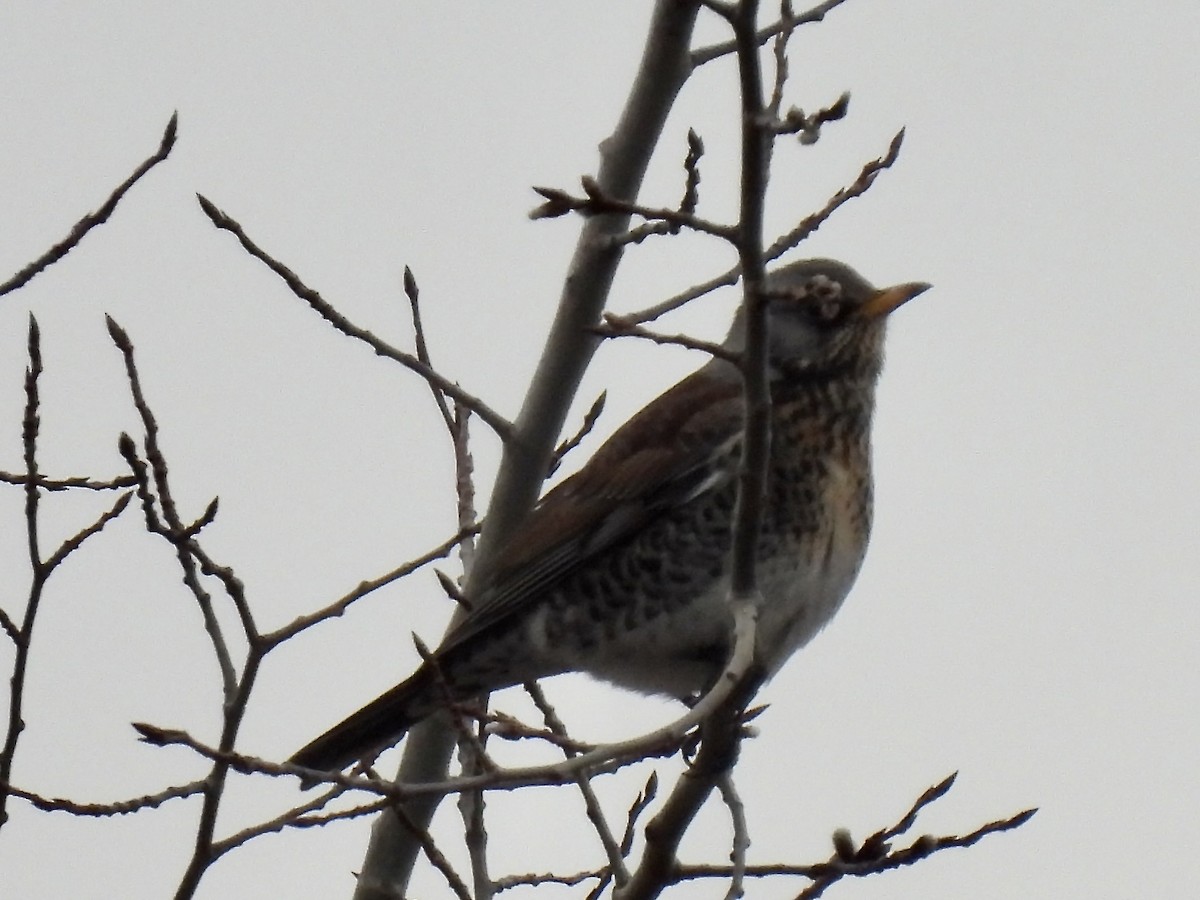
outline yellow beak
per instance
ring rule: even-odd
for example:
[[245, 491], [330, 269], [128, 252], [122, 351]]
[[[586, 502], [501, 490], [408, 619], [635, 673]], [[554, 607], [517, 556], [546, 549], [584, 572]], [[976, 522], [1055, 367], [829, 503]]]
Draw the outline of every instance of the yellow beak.
[[860, 308], [859, 313], [863, 318], [870, 319], [883, 318], [905, 303], [931, 288], [932, 284], [921, 282], [911, 282], [897, 285], [882, 289], [867, 299]]

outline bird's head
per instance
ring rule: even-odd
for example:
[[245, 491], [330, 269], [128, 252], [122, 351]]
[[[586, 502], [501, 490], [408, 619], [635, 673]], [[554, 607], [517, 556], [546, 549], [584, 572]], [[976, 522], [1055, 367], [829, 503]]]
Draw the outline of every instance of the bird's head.
[[[926, 291], [931, 285], [915, 281], [881, 289], [875, 287], [849, 266], [831, 259], [811, 259], [793, 263], [769, 273], [765, 285], [769, 323], [769, 361], [773, 375], [780, 376], [842, 372], [870, 377], [877, 375], [882, 364], [884, 325], [889, 314], [907, 301]], [[739, 352], [744, 346], [745, 310], [739, 312], [724, 345]]]

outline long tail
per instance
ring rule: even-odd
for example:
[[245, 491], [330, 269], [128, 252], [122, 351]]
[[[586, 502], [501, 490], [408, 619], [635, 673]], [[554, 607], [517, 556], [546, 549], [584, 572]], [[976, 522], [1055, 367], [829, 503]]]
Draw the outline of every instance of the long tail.
[[407, 680], [391, 689], [308, 744], [291, 757], [290, 763], [326, 772], [339, 770], [397, 742], [410, 727], [433, 711], [428, 701], [430, 677], [423, 667]]

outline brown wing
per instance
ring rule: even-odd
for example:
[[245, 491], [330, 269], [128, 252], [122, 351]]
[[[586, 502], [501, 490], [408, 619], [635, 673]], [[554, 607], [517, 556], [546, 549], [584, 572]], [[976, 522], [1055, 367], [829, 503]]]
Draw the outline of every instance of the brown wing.
[[500, 567], [470, 614], [439, 646], [440, 653], [520, 614], [550, 585], [627, 539], [658, 516], [734, 479], [743, 419], [742, 386], [738, 377], [713, 377], [712, 369], [702, 369], [658, 397], [616, 431], [581, 470], [547, 493], [502, 550]]

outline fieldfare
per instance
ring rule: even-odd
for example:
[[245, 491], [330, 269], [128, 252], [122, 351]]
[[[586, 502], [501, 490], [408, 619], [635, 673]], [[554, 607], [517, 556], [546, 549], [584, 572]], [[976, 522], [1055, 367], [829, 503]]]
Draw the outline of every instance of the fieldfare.
[[[555, 674], [578, 670], [638, 692], [688, 698], [709, 687], [724, 666], [732, 641], [732, 616], [728, 603], [732, 512], [736, 499], [744, 407], [741, 371], [731, 359], [716, 357], [653, 401], [615, 432], [582, 469], [548, 492], [506, 543], [489, 584], [470, 600], [472, 610], [413, 675], [297, 752], [291, 762], [318, 770], [340, 769], [397, 742], [408, 728], [446, 703]], [[772, 413], [768, 476], [756, 569], [763, 600], [757, 629], [756, 663], [771, 675], [826, 624], [842, 603], [863, 561], [871, 519], [870, 430], [876, 382], [881, 370], [886, 316], [930, 286], [914, 282], [878, 290], [842, 262], [819, 259], [791, 263], [767, 279], [768, 357]], [[743, 347], [744, 318], [739, 312], [723, 345], [735, 355]]]

